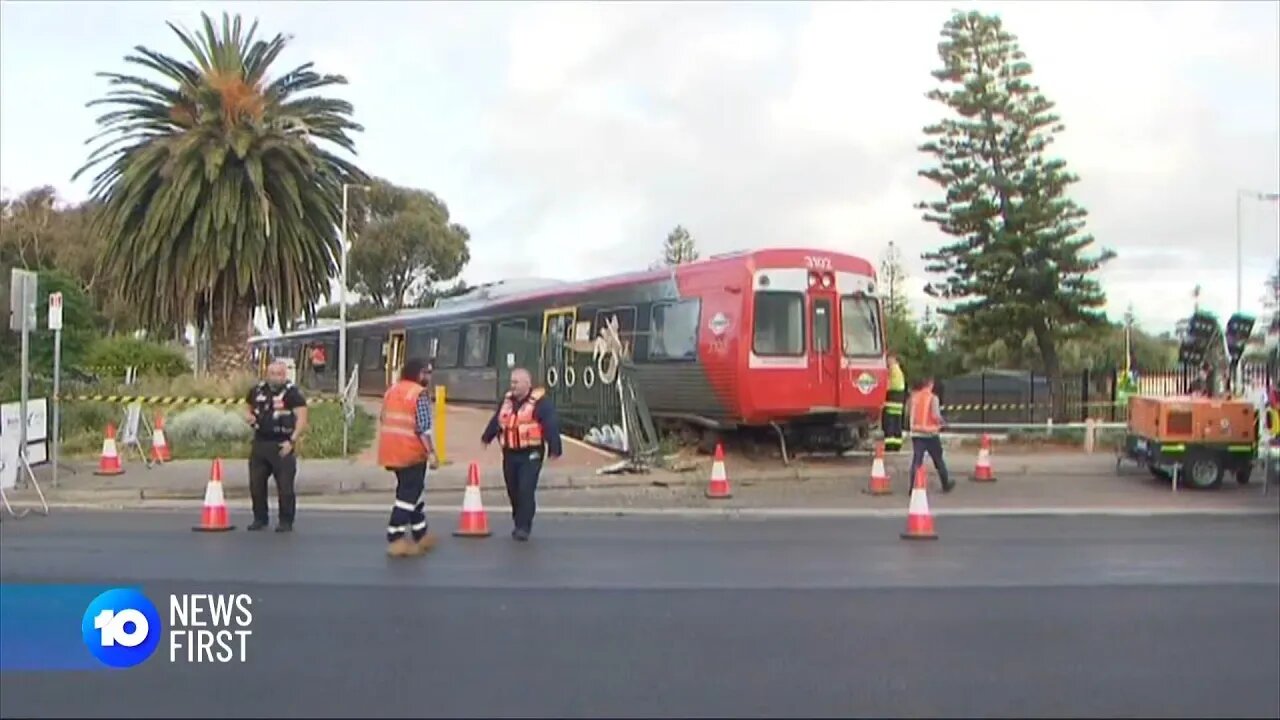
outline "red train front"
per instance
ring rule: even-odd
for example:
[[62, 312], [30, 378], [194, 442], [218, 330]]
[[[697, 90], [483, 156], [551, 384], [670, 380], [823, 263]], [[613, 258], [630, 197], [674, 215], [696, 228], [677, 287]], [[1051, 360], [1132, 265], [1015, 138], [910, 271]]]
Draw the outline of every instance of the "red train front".
[[702, 299], [699, 356], [708, 380], [734, 424], [770, 428], [786, 434], [788, 446], [845, 450], [857, 445], [877, 422], [886, 397], [887, 369], [881, 304], [877, 296], [875, 269], [867, 260], [846, 254], [800, 249], [777, 249], [743, 254], [730, 259], [690, 265], [676, 272], [680, 296]]

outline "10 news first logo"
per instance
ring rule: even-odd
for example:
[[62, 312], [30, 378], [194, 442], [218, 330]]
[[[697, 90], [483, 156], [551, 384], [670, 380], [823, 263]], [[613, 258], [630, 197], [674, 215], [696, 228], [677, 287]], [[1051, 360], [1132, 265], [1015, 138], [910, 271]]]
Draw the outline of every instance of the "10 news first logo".
[[[252, 598], [246, 594], [170, 594], [169, 599], [169, 662], [213, 663], [245, 662], [247, 655], [247, 640], [252, 634]], [[89, 651], [103, 664], [116, 668], [129, 668], [141, 664], [155, 652], [165, 631], [156, 607], [145, 595], [135, 589], [117, 588], [100, 593], [86, 608], [81, 625], [83, 640]]]

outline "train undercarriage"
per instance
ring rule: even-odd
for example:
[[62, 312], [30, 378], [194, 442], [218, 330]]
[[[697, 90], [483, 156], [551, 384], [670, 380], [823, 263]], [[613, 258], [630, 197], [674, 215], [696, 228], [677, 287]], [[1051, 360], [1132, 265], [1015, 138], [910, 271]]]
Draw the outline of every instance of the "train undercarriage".
[[679, 445], [686, 447], [697, 447], [700, 453], [712, 454], [717, 443], [727, 443], [745, 454], [758, 457], [775, 456], [787, 462], [801, 454], [841, 454], [851, 451], [872, 450], [878, 427], [867, 415], [858, 413], [842, 414], [827, 413], [810, 415], [788, 421], [761, 425], [729, 425], [702, 418], [656, 416], [655, 421], [661, 432], [677, 439]]

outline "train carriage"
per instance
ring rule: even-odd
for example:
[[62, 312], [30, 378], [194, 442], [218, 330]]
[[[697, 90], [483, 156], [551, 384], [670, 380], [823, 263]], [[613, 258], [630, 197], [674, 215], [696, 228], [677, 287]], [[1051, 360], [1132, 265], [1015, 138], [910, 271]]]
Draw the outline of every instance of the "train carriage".
[[[770, 249], [718, 256], [688, 264], [580, 282], [497, 283], [439, 303], [437, 307], [348, 324], [348, 373], [358, 368], [360, 393], [380, 396], [407, 355], [434, 358], [437, 382], [447, 386], [451, 402], [491, 404], [506, 390], [512, 366], [525, 366], [540, 375], [536, 380], [567, 401], [599, 390], [598, 376], [611, 370], [589, 352], [608, 325], [615, 328], [655, 422], [709, 436], [744, 427], [769, 429], [793, 445], [839, 449], [853, 447], [877, 423], [886, 392], [885, 336], [874, 268], [866, 259], [850, 255], [803, 249]], [[270, 356], [294, 357], [302, 386], [336, 393], [339, 329], [331, 325], [250, 340], [252, 349], [263, 365]], [[315, 346], [324, 348], [325, 366], [316, 369], [309, 360]]]

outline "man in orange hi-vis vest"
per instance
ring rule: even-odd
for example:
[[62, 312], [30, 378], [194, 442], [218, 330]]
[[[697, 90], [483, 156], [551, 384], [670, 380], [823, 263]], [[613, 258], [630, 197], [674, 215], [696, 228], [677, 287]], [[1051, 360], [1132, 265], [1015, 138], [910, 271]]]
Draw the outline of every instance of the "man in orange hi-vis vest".
[[944, 492], [950, 492], [955, 484], [950, 478], [944, 459], [940, 432], [945, 423], [940, 411], [940, 402], [934, 391], [933, 378], [926, 377], [916, 382], [908, 404], [910, 422], [913, 456], [908, 478], [912, 486], [918, 469], [923, 463], [925, 454], [927, 453], [939, 475]]
[[558, 458], [562, 453], [562, 444], [555, 409], [543, 388], [533, 388], [530, 372], [523, 368], [515, 368], [511, 375], [510, 388], [482, 435], [482, 444], [487, 447], [495, 438], [499, 438], [503, 452], [503, 474], [512, 510], [514, 527], [511, 537], [520, 542], [528, 541], [536, 509], [535, 496], [537, 484], [544, 457]]
[[433, 439], [432, 397], [426, 390], [430, 383], [432, 367], [425, 361], [413, 357], [405, 362], [398, 382], [391, 386], [384, 395], [379, 428], [378, 463], [396, 474], [397, 483], [394, 503], [387, 529], [388, 555], [396, 558], [423, 554], [434, 545], [435, 539], [428, 531], [424, 496], [428, 467], [435, 469], [439, 466]]

